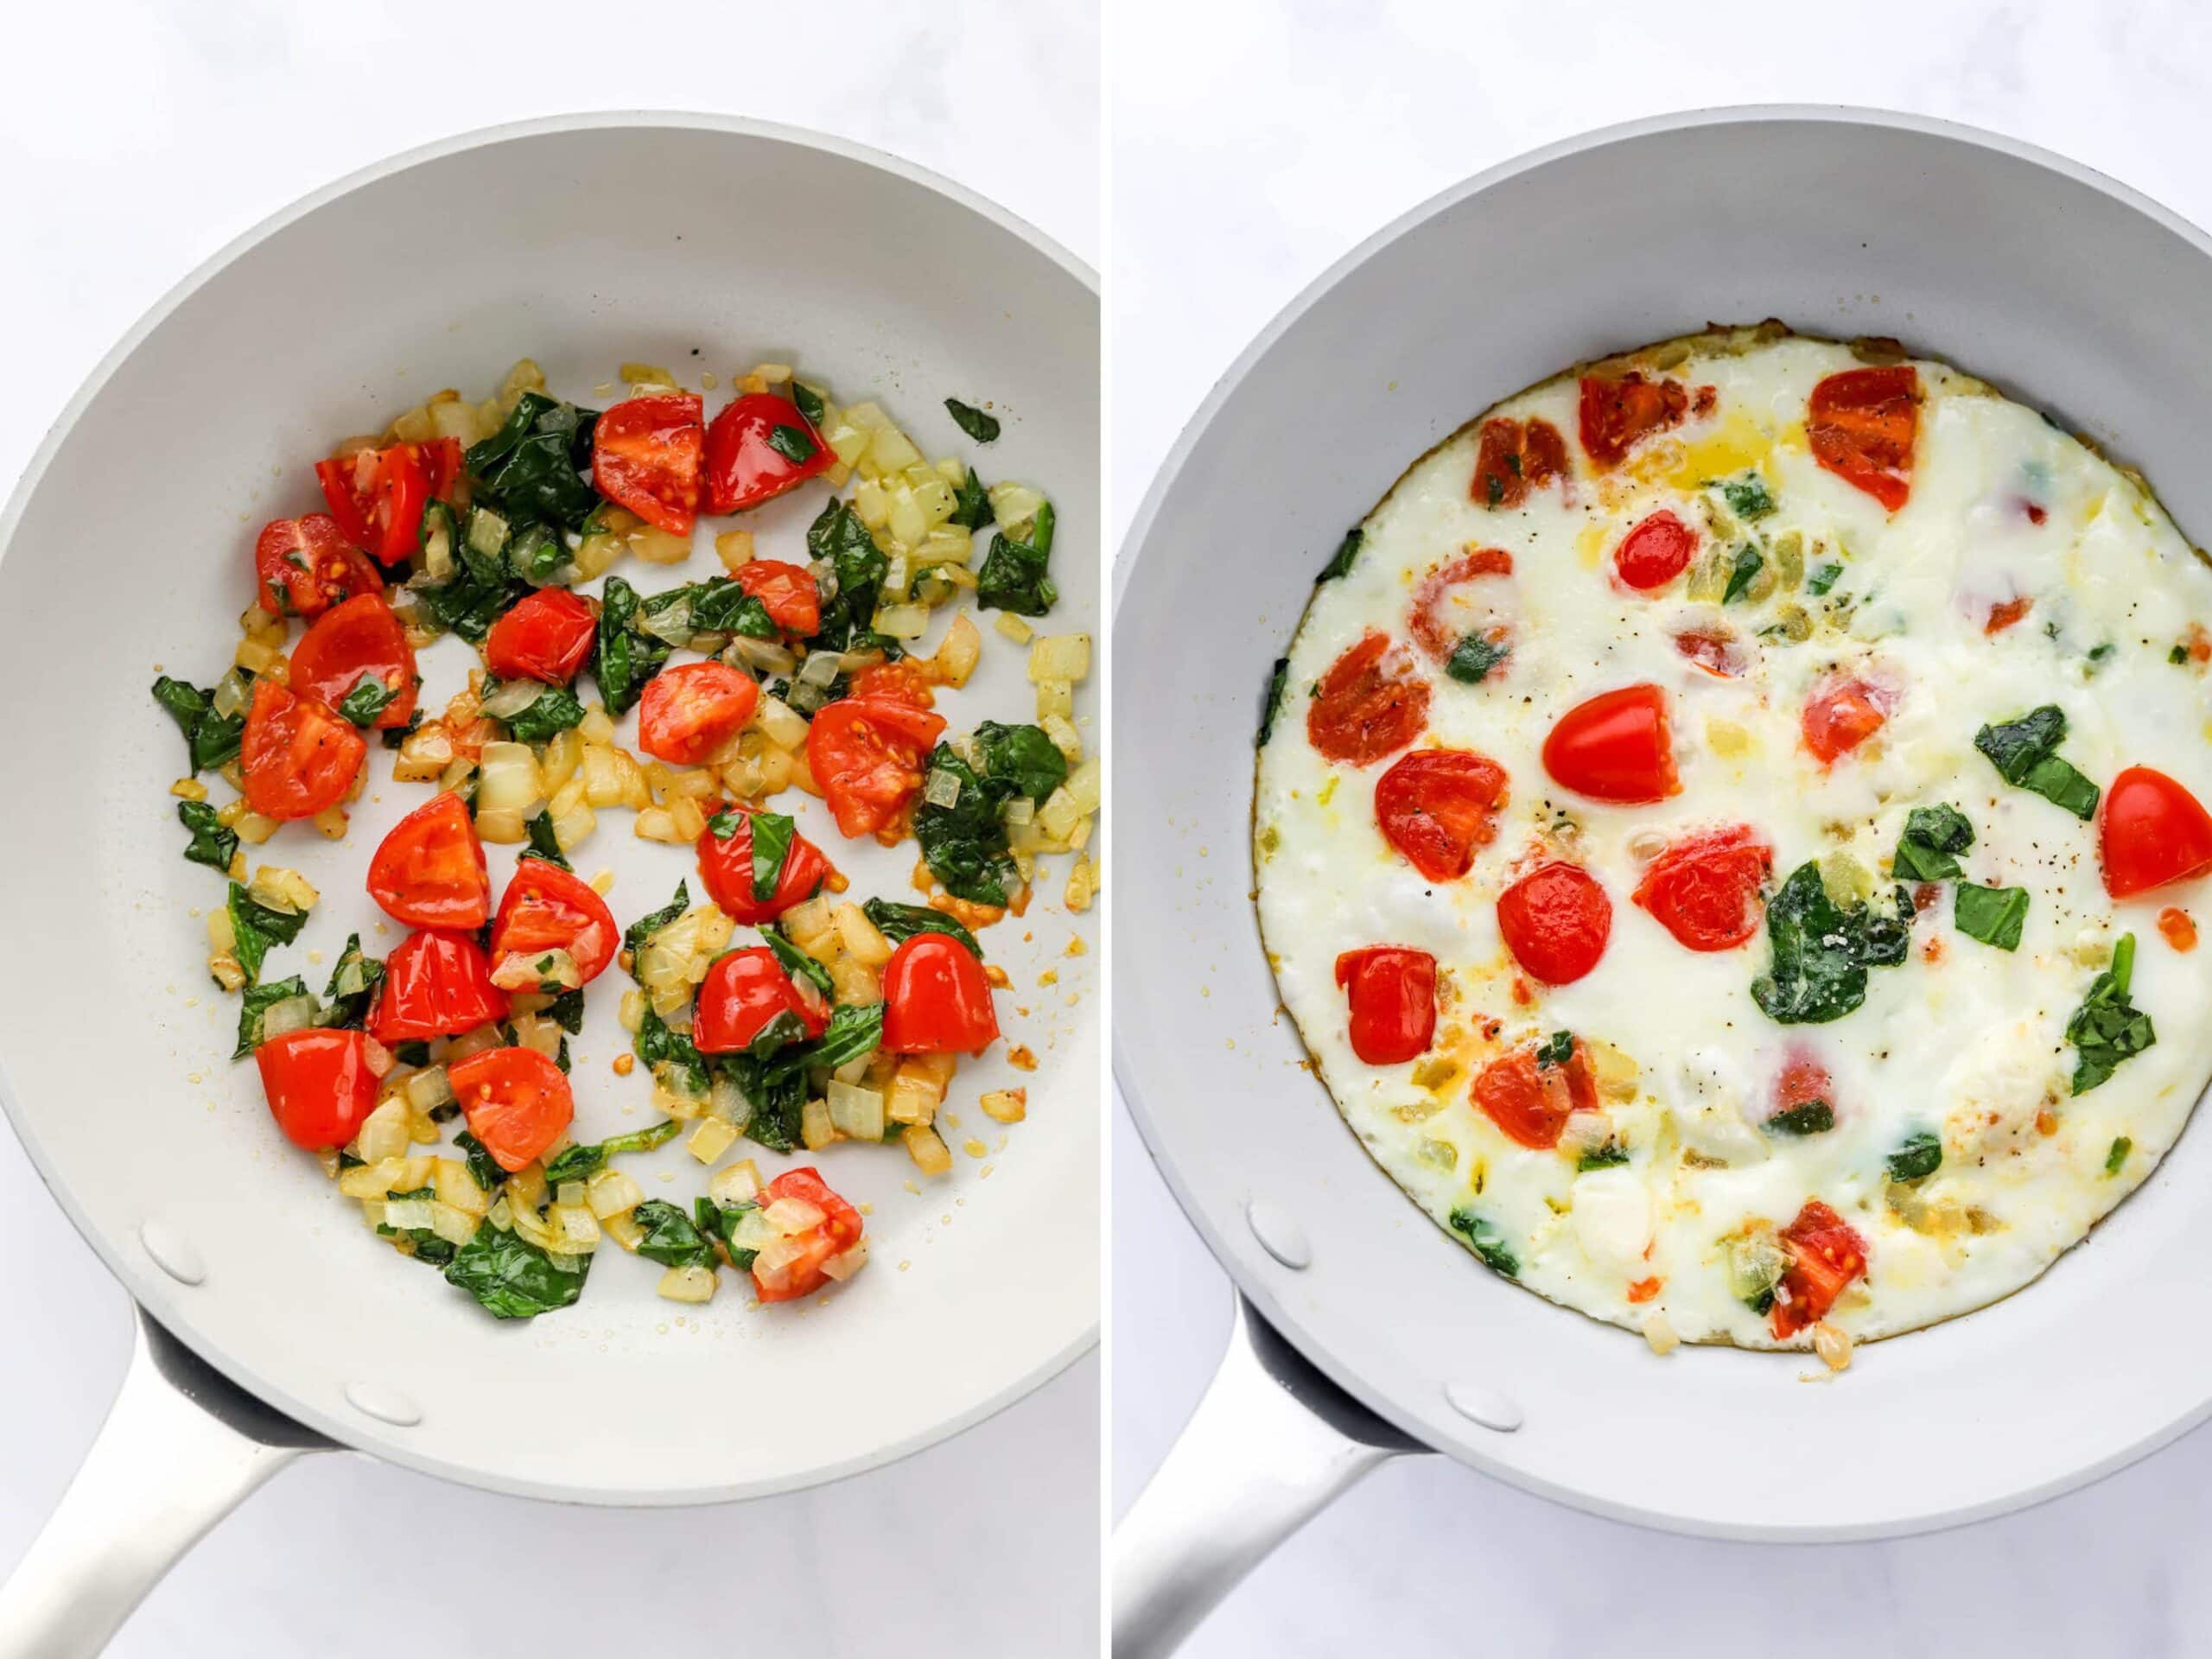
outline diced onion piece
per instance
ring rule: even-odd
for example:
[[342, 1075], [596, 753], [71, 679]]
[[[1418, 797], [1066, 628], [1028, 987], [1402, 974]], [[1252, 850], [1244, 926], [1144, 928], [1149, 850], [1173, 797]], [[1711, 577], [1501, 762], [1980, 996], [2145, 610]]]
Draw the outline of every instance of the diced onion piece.
[[713, 1268], [697, 1264], [668, 1268], [658, 1282], [657, 1292], [664, 1299], [690, 1304], [703, 1304], [712, 1300], [718, 1282], [718, 1276]]
[[848, 1281], [866, 1265], [868, 1258], [868, 1242], [863, 1238], [847, 1249], [823, 1262], [822, 1270], [828, 1278], [840, 1283]]
[[561, 1249], [577, 1254], [588, 1254], [595, 1249], [602, 1235], [597, 1218], [584, 1204], [563, 1204], [554, 1205], [550, 1214]]
[[[525, 839], [522, 826], [543, 799], [537, 757], [527, 745], [512, 742], [486, 743], [479, 761], [480, 777], [474, 810], [479, 836], [486, 841], [516, 842]], [[493, 827], [486, 827], [488, 816]]]
[[294, 912], [310, 911], [320, 898], [316, 889], [299, 872], [279, 867], [264, 866], [256, 871], [249, 886], [249, 893], [257, 902], [270, 908]]
[[644, 563], [660, 564], [681, 564], [690, 558], [692, 549], [691, 537], [644, 525], [630, 532], [627, 541], [631, 553]]
[[374, 1109], [362, 1124], [356, 1139], [355, 1151], [365, 1165], [377, 1165], [406, 1157], [410, 1142], [408, 1106], [403, 1099], [388, 1098]]
[[472, 1217], [483, 1217], [491, 1205], [491, 1196], [479, 1186], [466, 1164], [454, 1159], [438, 1159], [434, 1161], [433, 1185], [439, 1202]]
[[311, 995], [303, 994], [284, 999], [266, 1007], [262, 1015], [261, 1038], [264, 1041], [292, 1032], [306, 1028], [315, 1023], [319, 1008], [317, 999]]
[[840, 954], [829, 966], [836, 1003], [841, 1006], [861, 1006], [882, 1001], [881, 979], [878, 969], [849, 955]]
[[1094, 756], [1077, 766], [1071, 772], [1064, 785], [1079, 816], [1089, 817], [1098, 811], [1103, 799], [1103, 768], [1097, 757]]
[[901, 431], [887, 422], [872, 436], [867, 459], [886, 474], [895, 474], [922, 460], [920, 453]]
[[841, 902], [833, 912], [833, 919], [844, 951], [865, 964], [879, 968], [889, 961], [893, 948], [890, 941], [867, 916], [859, 905]]
[[[891, 485], [885, 492], [887, 517], [886, 528], [897, 543], [910, 548], [923, 541], [932, 525], [925, 509], [918, 501], [912, 489], [902, 483]], [[904, 558], [892, 562], [899, 575], [895, 582], [887, 575], [887, 583], [895, 591], [903, 589], [906, 580]]]
[[818, 1151], [832, 1144], [838, 1137], [825, 1102], [817, 1096], [805, 1101], [802, 1108], [801, 1140], [809, 1151]]
[[774, 696], [763, 696], [753, 721], [770, 742], [785, 752], [797, 752], [805, 746], [810, 728], [807, 721]]
[[804, 1232], [821, 1224], [825, 1218], [824, 1213], [819, 1207], [802, 1198], [786, 1197], [777, 1199], [764, 1209], [766, 1219], [782, 1234], [794, 1234]]
[[1078, 764], [1083, 759], [1083, 745], [1080, 737], [1071, 722], [1060, 715], [1050, 714], [1039, 721], [1039, 726], [1071, 766]]
[[474, 1236], [480, 1223], [478, 1215], [442, 1201], [429, 1205], [431, 1215], [430, 1225], [436, 1236], [457, 1247], [467, 1243]]
[[956, 617], [933, 658], [938, 677], [946, 683], [957, 687], [965, 685], [979, 660], [982, 645], [980, 632], [965, 612]]
[[980, 1097], [979, 1105], [986, 1116], [997, 1122], [1009, 1123], [1022, 1122], [1026, 1119], [1026, 1087], [1009, 1090], [988, 1091]]
[[1034, 630], [1020, 617], [1010, 612], [1000, 612], [995, 619], [994, 625], [996, 631], [1017, 645], [1028, 645], [1034, 639]]
[[359, 1166], [344, 1171], [339, 1178], [339, 1191], [346, 1197], [381, 1198], [390, 1192], [412, 1192], [430, 1182], [433, 1160], [423, 1154], [366, 1161]]
[[885, 1127], [884, 1103], [881, 1093], [832, 1079], [827, 1086], [826, 1103], [831, 1123], [841, 1133], [855, 1140], [881, 1141]]
[[1037, 491], [1021, 484], [1004, 481], [989, 486], [988, 493], [995, 522], [1011, 536], [1030, 524], [1045, 503], [1045, 498]]
[[618, 1020], [626, 1031], [635, 1033], [641, 1027], [645, 1001], [644, 993], [640, 990], [633, 988], [624, 991], [618, 1005]]
[[1039, 636], [1032, 643], [1028, 662], [1028, 677], [1033, 684], [1054, 679], [1078, 683], [1089, 676], [1091, 655], [1091, 638], [1087, 632], [1060, 635]]
[[640, 1185], [627, 1173], [612, 1167], [599, 1170], [586, 1185], [585, 1205], [603, 1224], [608, 1217], [632, 1211], [645, 1198]]
[[505, 1040], [499, 1023], [489, 1022], [448, 1039], [444, 1058], [448, 1065], [470, 1055], [503, 1046]]
[[548, 693], [551, 688], [538, 681], [525, 677], [502, 682], [491, 694], [481, 700], [480, 711], [486, 715], [504, 721], [526, 711]]
[[798, 658], [792, 652], [776, 641], [739, 635], [733, 638], [723, 654], [726, 660], [759, 673], [789, 675], [798, 667]]
[[1088, 910], [1096, 892], [1096, 866], [1090, 857], [1084, 856], [1076, 860], [1069, 873], [1065, 893], [1065, 906], [1071, 912], [1081, 912]]
[[950, 808], [957, 804], [963, 787], [961, 780], [957, 774], [949, 770], [937, 768], [928, 774], [923, 796], [929, 805], [939, 808]]
[[820, 957], [822, 946], [834, 928], [834, 903], [827, 895], [818, 894], [786, 911], [781, 919], [786, 937], [809, 955]]
[[734, 1079], [718, 1071], [713, 1077], [708, 1110], [712, 1117], [741, 1131], [749, 1123], [752, 1112], [751, 1103]]
[[892, 1121], [904, 1124], [925, 1126], [931, 1123], [944, 1091], [940, 1084], [917, 1069], [903, 1062], [893, 1079], [887, 1114]]
[[528, 955], [511, 952], [502, 959], [491, 976], [493, 984], [505, 990], [544, 991], [550, 987], [563, 990], [576, 988], [582, 983], [580, 969], [569, 950], [555, 949]]
[[882, 607], [876, 613], [874, 622], [875, 631], [895, 639], [905, 639], [919, 638], [928, 628], [929, 607], [916, 604], [899, 604]]
[[686, 1141], [686, 1148], [696, 1160], [704, 1165], [711, 1165], [721, 1156], [737, 1140], [737, 1132], [730, 1124], [715, 1115], [701, 1120]]
[[726, 569], [733, 572], [753, 559], [754, 556], [753, 534], [748, 531], [737, 530], [715, 535], [714, 544], [716, 556]]
[[1035, 703], [1037, 717], [1039, 722], [1051, 718], [1071, 719], [1073, 712], [1072, 683], [1065, 680], [1048, 680], [1037, 683], [1035, 690]]
[[742, 1216], [730, 1233], [729, 1243], [733, 1249], [760, 1251], [781, 1244], [785, 1236], [760, 1211], [755, 1210]]
[[1076, 807], [1072, 795], [1065, 785], [1056, 789], [1039, 810], [1036, 826], [1056, 840], [1064, 841], [1082, 815]]
[[432, 1227], [434, 1205], [429, 1199], [390, 1199], [384, 1205], [383, 1223], [397, 1231], [429, 1229]]
[[601, 1218], [603, 1232], [626, 1251], [634, 1254], [645, 1236], [645, 1230], [630, 1211], [623, 1211]]
[[817, 651], [810, 654], [799, 669], [797, 677], [798, 683], [825, 688], [832, 684], [843, 671], [843, 660], [842, 653], [833, 651]]
[[902, 1131], [902, 1141], [912, 1161], [923, 1173], [934, 1176], [949, 1173], [952, 1161], [949, 1149], [932, 1128], [923, 1125], [912, 1125]]

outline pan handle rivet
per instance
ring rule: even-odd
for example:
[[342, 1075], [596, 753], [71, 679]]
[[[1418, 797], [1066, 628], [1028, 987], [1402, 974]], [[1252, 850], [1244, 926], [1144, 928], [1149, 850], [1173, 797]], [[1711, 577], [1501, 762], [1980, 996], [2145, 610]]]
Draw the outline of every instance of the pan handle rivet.
[[1294, 1270], [1302, 1270], [1311, 1263], [1311, 1249], [1302, 1228], [1287, 1212], [1262, 1198], [1249, 1202], [1246, 1212], [1248, 1224], [1262, 1248], [1281, 1264]]
[[420, 1423], [423, 1414], [420, 1407], [408, 1395], [373, 1382], [355, 1382], [347, 1384], [344, 1391], [346, 1401], [361, 1413], [397, 1427], [411, 1427]]
[[1512, 1433], [1521, 1427], [1524, 1420], [1521, 1408], [1514, 1402], [1491, 1388], [1466, 1382], [1447, 1383], [1444, 1391], [1447, 1403], [1463, 1416], [1481, 1426], [1502, 1433]]
[[138, 1230], [142, 1246], [156, 1265], [175, 1280], [187, 1286], [199, 1286], [206, 1277], [205, 1263], [195, 1248], [173, 1227], [155, 1217], [143, 1222]]

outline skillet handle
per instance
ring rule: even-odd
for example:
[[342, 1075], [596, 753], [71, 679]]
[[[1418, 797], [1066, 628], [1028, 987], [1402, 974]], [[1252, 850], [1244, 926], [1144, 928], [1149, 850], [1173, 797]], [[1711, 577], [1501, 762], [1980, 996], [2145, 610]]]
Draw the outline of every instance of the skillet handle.
[[1320, 1510], [1384, 1459], [1427, 1449], [1359, 1404], [1311, 1366], [1239, 1294], [1228, 1351], [1192, 1415], [1166, 1459], [1113, 1534], [1113, 1659], [1160, 1659], [1174, 1651], [1206, 1615], [1250, 1570]]
[[235, 1387], [138, 1308], [131, 1360], [111, 1412], [57, 1509], [0, 1592], [0, 1659], [92, 1659], [149, 1592], [202, 1535], [270, 1477], [303, 1452], [335, 1448], [333, 1443]]

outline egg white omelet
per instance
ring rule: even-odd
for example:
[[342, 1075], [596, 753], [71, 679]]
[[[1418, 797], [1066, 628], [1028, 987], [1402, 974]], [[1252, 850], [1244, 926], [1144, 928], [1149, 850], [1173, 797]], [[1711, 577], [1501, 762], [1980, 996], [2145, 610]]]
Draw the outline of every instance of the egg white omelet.
[[[1258, 912], [1283, 1001], [1342, 1114], [1390, 1177], [1483, 1262], [1553, 1300], [1654, 1338], [1832, 1349], [1923, 1326], [1992, 1302], [2034, 1279], [2146, 1177], [2179, 1134], [2212, 1068], [2212, 950], [2195, 944], [2207, 884], [2186, 810], [2212, 797], [2212, 574], [2139, 478], [1980, 380], [1883, 343], [1832, 344], [1764, 325], [1656, 345], [1562, 376], [1501, 403], [1413, 465], [1330, 563], [1279, 671], [1258, 766], [1255, 819]], [[1406, 815], [1425, 769], [1450, 766], [1454, 810]]]

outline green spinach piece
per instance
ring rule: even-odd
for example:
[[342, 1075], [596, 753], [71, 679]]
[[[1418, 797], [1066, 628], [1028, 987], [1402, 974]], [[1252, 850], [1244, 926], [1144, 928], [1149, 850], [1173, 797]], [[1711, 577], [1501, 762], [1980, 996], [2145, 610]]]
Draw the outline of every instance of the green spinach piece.
[[1352, 568], [1363, 542], [1363, 530], [1356, 526], [1347, 532], [1332, 556], [1316, 577], [1316, 583], [1339, 578], [1348, 574]]
[[1776, 510], [1776, 504], [1763, 479], [1753, 473], [1721, 481], [1718, 486], [1731, 512], [1737, 517], [1748, 521], [1769, 515]]
[[654, 1150], [674, 1138], [682, 1126], [674, 1119], [668, 1119], [645, 1128], [608, 1138], [601, 1142], [570, 1145], [544, 1166], [543, 1173], [548, 1184], [556, 1186], [563, 1182], [585, 1179], [601, 1170], [611, 1156]]
[[1629, 1151], [1618, 1141], [1609, 1140], [1599, 1147], [1584, 1151], [1577, 1160], [1578, 1173], [1586, 1173], [1603, 1168], [1627, 1164], [1630, 1160]]
[[749, 1137], [774, 1151], [790, 1151], [798, 1143], [800, 1119], [807, 1093], [806, 1075], [810, 1069], [834, 1070], [873, 1053], [880, 1044], [883, 1004], [837, 1006], [823, 1034], [813, 1041], [781, 1049], [766, 1058], [747, 1054], [715, 1057], [718, 1071], [734, 1082], [753, 1108], [745, 1131]]
[[381, 960], [366, 957], [361, 949], [359, 933], [349, 936], [323, 994], [328, 1003], [320, 1023], [336, 1028], [363, 1028], [385, 978], [385, 965]]
[[548, 742], [559, 733], [581, 725], [587, 710], [569, 690], [563, 687], [547, 686], [531, 704], [506, 721], [512, 740], [533, 746]]
[[673, 647], [639, 627], [640, 601], [635, 590], [620, 575], [609, 575], [604, 582], [601, 613], [590, 669], [609, 716], [620, 716], [638, 702], [645, 683], [664, 667]]
[[992, 524], [995, 514], [986, 489], [973, 467], [967, 468], [966, 479], [956, 490], [956, 510], [949, 522], [974, 532]]
[[221, 824], [217, 810], [203, 801], [181, 800], [178, 804], [178, 817], [192, 836], [183, 854], [185, 859], [226, 872], [241, 845], [236, 833]]
[[839, 650], [883, 649], [894, 658], [904, 653], [899, 642], [874, 632], [872, 623], [881, 585], [887, 571], [887, 559], [848, 502], [832, 496], [807, 530], [806, 544], [810, 560], [819, 566], [828, 566], [836, 590], [821, 607], [821, 624], [813, 639], [815, 648]]
[[1892, 861], [1893, 873], [1898, 880], [1933, 882], [1958, 877], [1962, 870], [1955, 855], [1971, 848], [1975, 833], [1970, 821], [1960, 811], [1948, 804], [1912, 808]]
[[690, 624], [694, 630], [773, 640], [780, 632], [760, 598], [746, 591], [735, 579], [724, 575], [671, 590], [645, 602], [646, 613], [654, 614], [680, 597], [689, 601]]
[[2056, 705], [2047, 703], [2013, 721], [1981, 727], [1974, 741], [2008, 784], [2036, 792], [2086, 822], [2094, 817], [2100, 793], [2099, 787], [2056, 753], [2066, 735], [2067, 723], [2063, 712]]
[[828, 969], [819, 962], [802, 950], [773, 924], [761, 924], [758, 930], [785, 972], [795, 980], [804, 977], [828, 1000], [834, 995], [834, 985]]
[[487, 1194], [496, 1193], [507, 1179], [507, 1172], [493, 1158], [488, 1150], [470, 1131], [463, 1130], [455, 1137], [455, 1146], [464, 1153], [470, 1176], [480, 1189]]
[[862, 906], [864, 915], [895, 944], [922, 932], [941, 932], [955, 938], [980, 959], [983, 954], [975, 936], [957, 920], [933, 908], [870, 898]]
[[955, 422], [966, 435], [978, 443], [990, 443], [1001, 435], [1001, 426], [998, 420], [985, 411], [956, 398], [948, 397], [944, 400], [944, 406]]
[[1518, 1260], [1495, 1224], [1470, 1209], [1458, 1208], [1449, 1213], [1449, 1226], [1465, 1237], [1477, 1256], [1494, 1270], [1508, 1277], [1517, 1277]]
[[573, 873], [573, 867], [558, 845], [550, 810], [542, 809], [526, 822], [527, 846], [518, 858], [537, 858]]
[[1552, 1033], [1536, 1049], [1535, 1058], [1540, 1070], [1567, 1065], [1573, 1057], [1574, 1039], [1572, 1031], [1561, 1030]]
[[2109, 1148], [2103, 1169], [2107, 1177], [2117, 1175], [2123, 1167], [2133, 1147], [2130, 1137], [2121, 1136], [2114, 1139]]
[[591, 464], [593, 435], [599, 413], [555, 401], [537, 391], [524, 391], [500, 431], [467, 449], [467, 469], [476, 482], [477, 498], [500, 506], [515, 522], [535, 521], [582, 532], [599, 505], [600, 499], [587, 476]]
[[337, 705], [337, 712], [357, 728], [371, 728], [398, 694], [394, 690], [375, 677], [372, 671], [364, 671]]
[[762, 810], [751, 816], [751, 876], [753, 896], [756, 900], [766, 902], [773, 897], [796, 835], [795, 819], [788, 816]]
[[1003, 802], [1018, 795], [1040, 804], [1065, 781], [1069, 769], [1065, 756], [1041, 728], [1032, 724], [1005, 724], [987, 720], [976, 728], [975, 740], [983, 762], [986, 786]]
[[213, 708], [213, 693], [164, 675], [157, 677], [151, 689], [155, 699], [169, 713], [185, 736], [192, 772], [217, 769], [238, 755], [245, 721], [244, 713], [226, 716], [217, 714]]
[[1733, 556], [1730, 575], [1721, 601], [1724, 606], [1732, 602], [1747, 590], [1764, 566], [1763, 556], [1753, 545], [1746, 543], [1738, 548]]
[[1263, 701], [1262, 715], [1255, 740], [1255, 747], [1264, 747], [1271, 736], [1274, 723], [1281, 712], [1286, 683], [1288, 658], [1285, 657], [1276, 658], [1272, 664]]
[[1988, 887], [1961, 881], [1955, 888], [1954, 921], [1956, 931], [1999, 949], [2012, 952], [2019, 945], [2031, 899], [2026, 888]]
[[1000, 817], [1000, 799], [951, 747], [940, 743], [931, 754], [930, 771], [949, 773], [959, 783], [958, 794], [950, 805], [937, 805], [923, 798], [913, 815], [914, 834], [927, 865], [950, 893], [972, 902], [1003, 907], [1008, 901], [1007, 887], [1020, 879]]
[[500, 1230], [487, 1222], [480, 1224], [473, 1237], [455, 1253], [443, 1272], [448, 1282], [473, 1295], [497, 1319], [528, 1319], [574, 1304], [582, 1294], [593, 1259], [589, 1254], [557, 1259], [513, 1232]]
[[1463, 639], [1446, 660], [1445, 666], [1447, 675], [1453, 679], [1466, 683], [1480, 683], [1510, 655], [1510, 647], [1492, 643], [1478, 635], [1471, 633]]
[[826, 413], [825, 400], [821, 391], [809, 385], [795, 380], [791, 384], [791, 401], [810, 424], [818, 429], [823, 422]]
[[1843, 572], [1843, 566], [1839, 563], [1827, 563], [1812, 572], [1806, 583], [1807, 593], [1815, 596], [1823, 596], [1829, 593]]
[[645, 1231], [636, 1248], [636, 1254], [669, 1267], [716, 1267], [717, 1259], [712, 1248], [691, 1218], [673, 1204], [652, 1198], [639, 1205], [632, 1212], [633, 1219]]
[[264, 984], [249, 984], [242, 993], [237, 1042], [231, 1058], [235, 1061], [250, 1057], [264, 1039], [265, 1017], [270, 1008], [289, 999], [308, 995], [304, 981], [296, 975], [285, 980]]
[[233, 880], [228, 889], [227, 906], [235, 938], [232, 951], [251, 982], [257, 982], [266, 951], [273, 945], [295, 941], [307, 920], [307, 912], [278, 910], [253, 899], [245, 887]]
[[1782, 1024], [1826, 1023], [1845, 1016], [1864, 1002], [1869, 968], [1902, 963], [1909, 949], [1911, 907], [1909, 892], [1897, 889], [1895, 914], [1884, 915], [1863, 903], [1842, 911], [1827, 896], [1815, 861], [1808, 861], [1789, 875], [1767, 907], [1767, 925], [1773, 953], [1769, 970], [1751, 983], [1752, 998], [1767, 1015]]
[[669, 1027], [648, 1002], [642, 1013], [639, 1027], [633, 1037], [632, 1046], [637, 1058], [652, 1069], [665, 1065], [682, 1075], [693, 1094], [704, 1094], [710, 1077], [706, 1058], [700, 1053], [689, 1034]]
[[2066, 1040], [2077, 1050], [2071, 1092], [2076, 1096], [2098, 1087], [2124, 1062], [2155, 1045], [2156, 1034], [2151, 1017], [2134, 1007], [2128, 997], [2136, 951], [2134, 936], [2130, 932], [2116, 942], [2111, 966], [2098, 975], [2065, 1028]]
[[979, 606], [1027, 616], [1043, 616], [1057, 601], [1058, 590], [1047, 574], [1056, 517], [1050, 501], [1039, 507], [1027, 541], [1014, 538], [1001, 530], [995, 533], [988, 553], [977, 574], [976, 600]]
[[653, 934], [677, 920], [689, 907], [688, 884], [680, 879], [670, 904], [636, 920], [626, 930], [622, 943], [624, 949], [632, 953], [632, 974], [635, 978], [634, 955]]
[[1764, 1120], [1763, 1126], [1767, 1132], [1801, 1137], [1830, 1131], [1834, 1128], [1835, 1119], [1832, 1104], [1826, 1100], [1815, 1099], [1774, 1114]]
[[1886, 1164], [1891, 1179], [1901, 1182], [1916, 1181], [1933, 1173], [1942, 1165], [1942, 1154], [1941, 1139], [1931, 1131], [1921, 1130], [1910, 1135], [1887, 1158]]
[[740, 1249], [733, 1243], [734, 1232], [745, 1217], [760, 1207], [750, 1200], [734, 1205], [720, 1205], [711, 1197], [701, 1196], [695, 1200], [694, 1224], [703, 1236], [720, 1241], [728, 1255], [732, 1266], [741, 1273], [751, 1270], [757, 1251]]

